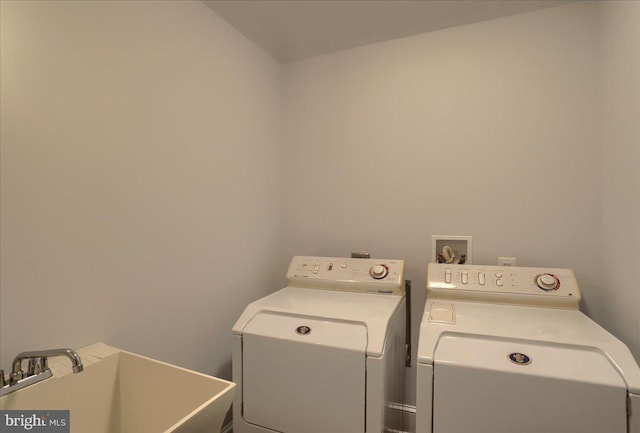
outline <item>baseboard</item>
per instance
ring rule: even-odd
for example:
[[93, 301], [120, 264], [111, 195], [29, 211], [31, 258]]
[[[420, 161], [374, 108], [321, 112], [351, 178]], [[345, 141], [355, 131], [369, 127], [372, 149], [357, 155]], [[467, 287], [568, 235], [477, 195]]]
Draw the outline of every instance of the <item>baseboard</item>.
[[227, 424], [223, 426], [220, 433], [232, 433], [233, 431], [233, 424], [232, 422], [228, 422]]
[[388, 407], [393, 410], [401, 412], [402, 424], [402, 430], [385, 429], [385, 433], [415, 433], [416, 429], [416, 407], [411, 405], [406, 405], [394, 403], [390, 403]]
[[[416, 407], [409, 405], [395, 404], [391, 403], [388, 407], [394, 410], [401, 411], [403, 426], [402, 430], [389, 429], [385, 429], [385, 433], [415, 433], [415, 429]], [[221, 433], [233, 433], [233, 422], [231, 421], [224, 425], [221, 430]]]

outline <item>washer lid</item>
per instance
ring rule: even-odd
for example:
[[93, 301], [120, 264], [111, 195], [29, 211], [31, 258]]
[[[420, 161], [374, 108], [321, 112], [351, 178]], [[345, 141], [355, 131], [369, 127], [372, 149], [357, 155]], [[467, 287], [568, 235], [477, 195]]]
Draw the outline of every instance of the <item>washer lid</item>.
[[447, 335], [441, 337], [435, 352], [435, 367], [444, 364], [473, 369], [477, 371], [489, 371], [556, 379], [626, 389], [626, 385], [621, 376], [603, 353], [593, 348], [516, 340], [506, 340], [476, 336], [467, 336]]
[[[427, 301], [420, 329], [417, 363], [426, 364], [433, 364], [437, 348], [446, 336], [473, 337], [500, 340], [515, 340], [548, 346], [553, 351], [560, 347], [576, 350], [588, 350], [601, 354], [624, 380], [629, 391], [633, 393], [640, 393], [640, 369], [628, 348], [619, 340], [580, 311], [573, 310], [464, 302]], [[439, 310], [450, 306], [452, 319], [448, 322], [431, 320], [431, 311], [434, 307]]]
[[[240, 336], [255, 316], [262, 312], [278, 313], [285, 315], [321, 320], [330, 320], [335, 322], [360, 323], [366, 328], [367, 340], [366, 352], [368, 356], [381, 357], [390, 320], [399, 309], [403, 308], [404, 296], [342, 292], [302, 288], [286, 287], [266, 297], [252, 303], [247, 306], [233, 328], [233, 333]], [[300, 326], [305, 324], [300, 321]]]
[[565, 433], [570, 432], [593, 433], [627, 433], [627, 390], [624, 381], [604, 354], [595, 349], [554, 344], [480, 337], [447, 335], [442, 337], [436, 349], [433, 373], [433, 431], [451, 433], [508, 433], [516, 431], [523, 433]]

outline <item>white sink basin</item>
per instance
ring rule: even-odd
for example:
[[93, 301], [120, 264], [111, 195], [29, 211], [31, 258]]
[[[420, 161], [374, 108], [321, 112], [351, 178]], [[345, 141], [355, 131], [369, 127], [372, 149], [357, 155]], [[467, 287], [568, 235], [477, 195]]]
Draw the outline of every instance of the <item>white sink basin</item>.
[[70, 425], [72, 433], [189, 433], [220, 432], [225, 415], [231, 404], [235, 387], [233, 383], [106, 346], [100, 343], [78, 351], [84, 362], [84, 371], [80, 373], [59, 375], [56, 371], [71, 370], [70, 364], [50, 364], [55, 376], [0, 398], [0, 410], [70, 410]]

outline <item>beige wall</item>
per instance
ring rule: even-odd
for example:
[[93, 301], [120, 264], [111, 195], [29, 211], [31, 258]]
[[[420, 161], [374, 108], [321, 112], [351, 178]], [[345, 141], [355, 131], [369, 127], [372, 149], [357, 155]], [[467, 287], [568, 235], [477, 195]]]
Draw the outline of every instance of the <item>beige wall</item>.
[[584, 295], [584, 308], [597, 319], [602, 319], [601, 266], [601, 176], [598, 17], [595, 3], [581, 3], [419, 35], [364, 47], [286, 65], [284, 79], [284, 161], [283, 184], [284, 258], [296, 254], [342, 255], [365, 249], [377, 257], [404, 258], [415, 291], [414, 328], [416, 335], [424, 303], [425, 264], [431, 260], [430, 239], [431, 234], [473, 235], [475, 264], [495, 264], [499, 255], [516, 256], [520, 266], [574, 267]]
[[1, 363], [6, 369], [18, 351], [59, 346], [77, 347], [100, 340], [116, 346], [206, 372], [230, 377], [230, 328], [248, 302], [272, 290], [283, 271], [277, 267], [280, 243], [280, 65], [246, 40], [202, 3], [177, 1], [95, 2], [2, 2], [1, 67], [1, 195], [2, 205], [0, 323]]
[[603, 82], [602, 101], [603, 132], [602, 141], [603, 183], [603, 279], [605, 283], [602, 287], [605, 294], [603, 321], [609, 328], [627, 343], [636, 355], [636, 359], [640, 360], [640, 1], [608, 1], [599, 3], [602, 29]]
[[351, 250], [367, 250], [377, 257], [404, 258], [415, 290], [414, 336], [424, 301], [424, 276], [431, 234], [473, 234], [475, 263], [495, 263], [497, 255], [517, 255], [519, 265], [574, 267], [583, 291], [586, 311], [627, 343], [640, 359], [637, 275], [640, 238], [638, 156], [638, 2], [586, 2], [419, 35], [280, 66], [199, 2], [1, 2], [1, 161], [0, 363], [6, 368], [17, 351], [42, 347], [81, 346], [98, 340], [195, 369], [229, 377], [230, 328], [246, 303], [280, 287], [286, 264], [293, 254], [348, 255]]

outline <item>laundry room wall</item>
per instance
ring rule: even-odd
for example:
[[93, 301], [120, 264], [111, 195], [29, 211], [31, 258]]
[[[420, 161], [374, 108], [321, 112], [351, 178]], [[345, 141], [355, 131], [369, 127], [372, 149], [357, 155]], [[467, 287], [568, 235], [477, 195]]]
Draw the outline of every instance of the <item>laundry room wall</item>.
[[[582, 2], [380, 43], [285, 65], [283, 104], [283, 227], [283, 261], [295, 254], [344, 256], [355, 250], [368, 251], [375, 257], [406, 259], [406, 277], [412, 280], [414, 290], [413, 329], [417, 331], [424, 304], [426, 263], [432, 260], [429, 240], [432, 234], [473, 235], [473, 264], [496, 264], [497, 256], [515, 256], [521, 266], [573, 267], [584, 295], [584, 309], [596, 319], [604, 319], [601, 264], [601, 236], [600, 59], [597, 4]], [[409, 403], [415, 398], [409, 390]]]
[[640, 238], [640, 127], [638, 122], [640, 118], [640, 1], [608, 1], [599, 3], [602, 30], [603, 80], [603, 123], [602, 150], [603, 172], [603, 241], [604, 283], [602, 287], [605, 298], [604, 303], [603, 320], [611, 330], [628, 344], [640, 363]]
[[199, 2], [166, 1], [148, 2], [1, 1], [0, 208], [0, 365], [5, 369], [20, 350], [61, 346], [78, 347], [98, 340], [197, 370], [230, 377], [230, 327], [248, 302], [282, 286], [285, 267], [293, 254], [347, 255], [354, 250], [368, 250], [376, 257], [405, 258], [415, 294], [413, 329], [417, 330], [424, 301], [425, 266], [430, 259], [431, 234], [465, 234], [474, 236], [474, 263], [495, 263], [497, 255], [515, 255], [523, 266], [565, 266], [575, 268], [585, 298], [583, 309], [626, 342], [640, 360], [639, 294], [636, 275], [640, 251], [638, 153], [638, 2], [582, 2], [381, 43], [285, 65], [283, 78], [280, 66]]
[[247, 303], [273, 290], [280, 277], [280, 65], [233, 29], [201, 2], [166, 1], [90, 2], [66, 1], [45, 2], [1, 1], [1, 235], [0, 338], [1, 366], [9, 370], [12, 357], [20, 351], [64, 346], [77, 347], [99, 341], [190, 368], [230, 378], [231, 327]]

